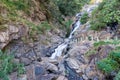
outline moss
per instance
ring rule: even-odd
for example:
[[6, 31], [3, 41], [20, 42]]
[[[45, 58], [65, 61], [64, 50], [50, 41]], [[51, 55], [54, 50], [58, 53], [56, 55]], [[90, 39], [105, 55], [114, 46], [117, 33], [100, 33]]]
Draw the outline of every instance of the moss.
[[0, 15], [0, 25], [4, 24], [8, 22], [8, 20], [4, 18]]
[[8, 27], [4, 25], [0, 25], [0, 31], [5, 31]]

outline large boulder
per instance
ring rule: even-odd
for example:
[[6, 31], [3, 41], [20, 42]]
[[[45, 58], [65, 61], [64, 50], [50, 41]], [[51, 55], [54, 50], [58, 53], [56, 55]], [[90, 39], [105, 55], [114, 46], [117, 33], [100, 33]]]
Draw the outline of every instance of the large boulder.
[[3, 25], [7, 28], [4, 30], [0, 30], [0, 49], [2, 49], [11, 41], [15, 39], [17, 39], [23, 36], [26, 36], [28, 31], [28, 28], [23, 25], [17, 24], [19, 25]]

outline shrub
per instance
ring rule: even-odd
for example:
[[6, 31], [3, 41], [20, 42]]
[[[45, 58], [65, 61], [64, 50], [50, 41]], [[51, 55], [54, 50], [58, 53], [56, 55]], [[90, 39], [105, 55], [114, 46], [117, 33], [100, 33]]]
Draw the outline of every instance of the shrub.
[[36, 35], [43, 34], [48, 30], [51, 30], [53, 28], [51, 24], [50, 24], [46, 21], [42, 22], [39, 24], [37, 24], [37, 25], [32, 22], [26, 21], [25, 22], [30, 28], [29, 34], [31, 38], [34, 37], [35, 39], [35, 35], [37, 37]]
[[115, 76], [114, 80], [120, 80], [120, 70], [116, 76]]
[[80, 20], [81, 23], [84, 24], [87, 22], [89, 17], [88, 18], [88, 13], [86, 11], [82, 16]]
[[116, 49], [110, 52], [110, 53], [107, 58], [101, 60], [97, 62], [97, 67], [101, 70], [108, 74], [114, 71], [117, 72], [118, 72], [118, 73], [115, 78], [115, 80], [120, 80], [118, 79], [119, 77], [118, 78], [119, 72], [118, 71], [120, 68], [120, 47], [116, 47]]
[[31, 1], [25, 0], [1, 0], [2, 4], [3, 2], [4, 4], [10, 12], [14, 12], [16, 10], [22, 10], [26, 12], [30, 11], [29, 10], [30, 4]]
[[15, 63], [13, 62], [14, 56], [13, 52], [12, 54], [11, 52], [9, 55], [5, 52], [3, 53], [0, 49], [0, 79], [5, 80], [9, 80], [9, 79], [8, 75], [12, 72], [17, 70], [18, 74], [19, 75], [24, 73], [25, 71], [23, 66], [20, 66], [23, 64]]
[[111, 52], [109, 56], [110, 58], [116, 61], [120, 64], [120, 50], [115, 50]]
[[65, 21], [64, 23], [66, 31], [67, 32], [66, 37], [68, 37], [70, 35], [71, 29], [70, 27], [73, 22], [70, 18], [69, 20]]
[[67, 0], [61, 1], [63, 0], [58, 0], [57, 3], [58, 6], [61, 13], [66, 16], [70, 16], [74, 15], [78, 12], [79, 12], [83, 5], [89, 1], [90, 0]]
[[99, 8], [97, 8], [93, 11], [92, 16], [90, 20], [91, 22], [90, 21], [91, 27], [91, 29], [96, 30], [100, 30], [104, 28], [106, 28], [107, 24], [114, 22], [118, 22], [119, 25], [120, 21], [120, 15], [119, 17], [120, 13], [120, 9], [119, 4], [120, 6], [120, 0], [105, 0], [97, 7]]
[[98, 68], [106, 73], [109, 73], [115, 70], [118, 70], [119, 68], [119, 64], [114, 60], [110, 58], [106, 58], [98, 62], [97, 63]]

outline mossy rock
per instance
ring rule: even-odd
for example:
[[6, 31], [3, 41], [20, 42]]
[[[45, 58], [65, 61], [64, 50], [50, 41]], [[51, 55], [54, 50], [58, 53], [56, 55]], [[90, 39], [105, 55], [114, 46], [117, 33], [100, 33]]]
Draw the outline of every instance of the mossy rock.
[[0, 25], [6, 24], [9, 20], [4, 18], [0, 15]]
[[8, 27], [5, 25], [0, 25], [0, 31], [4, 31], [7, 30]]

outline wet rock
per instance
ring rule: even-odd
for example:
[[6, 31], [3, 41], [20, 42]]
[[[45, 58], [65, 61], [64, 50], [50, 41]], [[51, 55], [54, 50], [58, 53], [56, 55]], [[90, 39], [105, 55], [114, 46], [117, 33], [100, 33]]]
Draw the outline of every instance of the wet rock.
[[79, 69], [79, 65], [80, 66], [77, 60], [75, 59], [69, 58], [66, 60], [69, 66], [74, 69]]
[[57, 44], [55, 47], [55, 45], [53, 46], [48, 48], [47, 51], [46, 56], [50, 57], [52, 54], [53, 53], [55, 52], [55, 48], [57, 48]]
[[35, 69], [35, 73], [36, 77], [38, 75], [44, 75], [46, 70], [45, 69], [43, 66], [36, 66]]
[[59, 73], [62, 75], [66, 75], [65, 71], [66, 71], [65, 67], [63, 62], [60, 62], [58, 65]]
[[47, 70], [54, 72], [58, 72], [58, 67], [55, 65], [51, 63], [46, 63], [45, 65]]
[[59, 62], [60, 61], [53, 59], [48, 58], [50, 57], [41, 57], [43, 63], [49, 63], [47, 62], [54, 64], [58, 64]]

